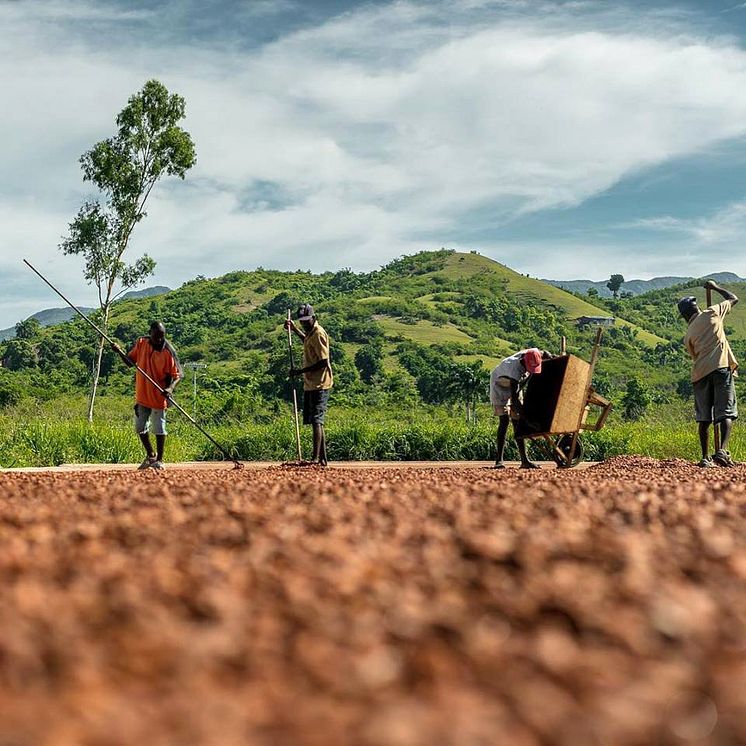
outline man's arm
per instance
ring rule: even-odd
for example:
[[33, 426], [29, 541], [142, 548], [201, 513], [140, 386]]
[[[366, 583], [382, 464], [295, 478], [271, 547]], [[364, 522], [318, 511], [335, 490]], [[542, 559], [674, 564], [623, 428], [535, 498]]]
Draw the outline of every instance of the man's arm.
[[328, 364], [328, 359], [324, 358], [304, 368], [296, 369], [291, 369], [290, 374], [292, 376], [296, 376], [312, 372], [326, 368]]
[[301, 340], [305, 340], [306, 336], [304, 332], [297, 327], [292, 321], [288, 319], [284, 323], [284, 327], [286, 330], [289, 329], [298, 336]]
[[135, 364], [135, 360], [132, 356], [134, 352], [134, 347], [128, 354], [116, 343], [111, 343], [111, 350], [118, 354], [125, 364], [129, 367], [133, 367]]
[[162, 390], [163, 395], [169, 397], [173, 395], [175, 387], [181, 379], [179, 376], [171, 378], [170, 375], [165, 383], [167, 384]]
[[172, 367], [170, 372], [167, 376], [166, 385], [163, 390], [164, 395], [170, 397], [173, 393], [176, 386], [183, 377], [183, 370], [177, 354], [172, 345], [168, 342], [166, 342], [166, 346], [172, 357]]
[[712, 290], [718, 293], [726, 300], [730, 301], [732, 306], [738, 303], [739, 299], [735, 294], [719, 286], [712, 280], [707, 280], [704, 285], [704, 288]]
[[329, 343], [328, 336], [320, 330], [312, 340], [311, 348], [305, 347], [306, 355], [306, 359], [318, 358], [317, 360], [304, 368], [290, 370], [290, 376], [299, 375], [325, 369], [326, 368], [331, 369]]

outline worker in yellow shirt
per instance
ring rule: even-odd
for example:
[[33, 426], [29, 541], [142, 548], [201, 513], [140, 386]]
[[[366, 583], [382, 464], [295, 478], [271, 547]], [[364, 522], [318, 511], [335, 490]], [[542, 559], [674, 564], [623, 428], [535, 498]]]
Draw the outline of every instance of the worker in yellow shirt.
[[[720, 294], [725, 300], [702, 311], [693, 296], [682, 298], [678, 303], [679, 312], [688, 324], [684, 344], [693, 361], [692, 378], [695, 401], [696, 419], [699, 425], [699, 434], [702, 456], [699, 465], [703, 467], [711, 467], [715, 464], [723, 466], [734, 466], [733, 461], [727, 448], [732, 429], [733, 421], [738, 417], [734, 378], [737, 373], [738, 364], [724, 332], [724, 319], [739, 299], [735, 294], [718, 286], [713, 280], [707, 280], [704, 287]], [[720, 430], [720, 448], [713, 455], [709, 456], [709, 427], [713, 422]]]
[[302, 304], [297, 311], [296, 317], [301, 326], [300, 330], [289, 318], [285, 323], [285, 328], [293, 331], [303, 342], [303, 368], [290, 370], [290, 377], [304, 375], [303, 424], [313, 426], [313, 454], [312, 463], [327, 466], [326, 443], [324, 425], [330, 391], [333, 385], [333, 374], [331, 365], [329, 339], [328, 334], [318, 322], [313, 307], [309, 304]]

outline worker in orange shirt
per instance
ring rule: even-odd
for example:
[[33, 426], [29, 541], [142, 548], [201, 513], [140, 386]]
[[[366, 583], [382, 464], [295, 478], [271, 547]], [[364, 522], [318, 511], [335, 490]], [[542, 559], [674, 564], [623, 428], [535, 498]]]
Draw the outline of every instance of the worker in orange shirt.
[[[166, 412], [169, 400], [176, 385], [183, 375], [176, 351], [166, 339], [166, 330], [163, 322], [155, 321], [150, 326], [149, 336], [140, 337], [129, 352], [125, 353], [119, 345], [113, 344], [112, 348], [129, 367], [137, 366], [158, 383], [158, 388], [149, 381], [138, 371], [136, 375], [135, 396], [135, 428], [146, 451], [146, 457], [139, 468], [142, 470], [150, 468], [160, 470], [164, 468], [163, 463], [166, 437]], [[156, 450], [153, 449], [149, 434], [151, 426], [156, 439]]]

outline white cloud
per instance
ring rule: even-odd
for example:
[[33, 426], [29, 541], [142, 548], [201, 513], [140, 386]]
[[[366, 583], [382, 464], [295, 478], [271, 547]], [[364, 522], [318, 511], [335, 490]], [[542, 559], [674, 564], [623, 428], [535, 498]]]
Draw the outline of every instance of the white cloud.
[[[197, 145], [198, 163], [186, 181], [162, 185], [134, 242], [133, 251], [148, 250], [159, 262], [158, 280], [172, 285], [198, 273], [213, 274], [243, 266], [373, 268], [401, 252], [442, 245], [444, 235], [455, 236], [467, 214], [490, 209], [499, 224], [522, 214], [575, 205], [606, 190], [627, 175], [746, 133], [746, 53], [732, 41], [683, 33], [684, 26], [658, 24], [657, 15], [619, 9], [601, 13], [599, 3], [529, 3], [518, 0], [464, 0], [460, 3], [370, 5], [258, 47], [180, 42], [148, 35], [147, 15], [83, 2], [38, 2], [28, 17], [9, 4], [0, 4], [0, 43], [9, 50], [0, 63], [5, 87], [0, 137], [15, 145], [0, 152], [0, 171], [11, 176], [0, 187], [2, 245], [1, 272], [16, 266], [18, 253], [52, 259], [56, 273], [74, 283], [77, 266], [55, 255], [57, 243], [85, 193], [76, 160], [89, 145], [110, 133], [116, 112], [147, 77], [157, 77], [187, 98], [189, 128]], [[516, 253], [515, 264], [547, 277], [567, 268], [566, 259], [536, 246], [536, 254]], [[246, 195], [259, 183], [270, 183], [289, 201], [286, 208], [248, 209]], [[115, 33], [122, 23], [143, 29], [140, 43]], [[92, 19], [100, 33], [87, 35], [85, 23], [69, 24], [70, 19]], [[261, 4], [263, 14], [283, 11], [285, 2]], [[498, 233], [490, 246], [501, 247]]]
[[709, 216], [690, 219], [667, 216], [638, 220], [621, 226], [627, 228], [640, 228], [663, 232], [674, 233], [693, 240], [702, 245], [708, 247], [720, 245], [730, 246], [737, 242], [742, 241], [746, 231], [746, 202], [736, 202], [728, 205]]
[[89, 0], [76, 0], [72, 3], [67, 0], [47, 0], [43, 2], [28, 2], [23, 0], [7, 1], [3, 3], [2, 11], [4, 23], [8, 25], [15, 24], [27, 26], [31, 23], [51, 21], [56, 22], [64, 22], [73, 21], [77, 23], [96, 21], [107, 21], [111, 22], [139, 20], [152, 16], [152, 12], [144, 9], [135, 10], [101, 2], [97, 3]]

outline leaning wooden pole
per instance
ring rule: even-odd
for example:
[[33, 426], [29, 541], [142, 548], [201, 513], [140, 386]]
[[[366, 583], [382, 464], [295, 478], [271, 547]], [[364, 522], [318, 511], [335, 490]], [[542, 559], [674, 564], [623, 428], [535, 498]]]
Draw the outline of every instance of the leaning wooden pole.
[[[586, 400], [587, 402], [589, 392], [592, 385], [594, 371], [598, 357], [603, 332], [603, 328], [599, 325], [597, 329], [592, 352], [586, 388]], [[577, 445], [580, 430], [582, 425], [585, 414], [585, 406], [581, 411], [580, 417], [578, 421], [577, 427], [572, 436], [571, 447], [568, 457], [568, 468], [571, 464]]]
[[[301, 439], [300, 435], [299, 416], [296, 388], [294, 383], [291, 379], [294, 422], [296, 438], [297, 454], [299, 462], [303, 460], [302, 453]], [[292, 332], [290, 328], [287, 329], [288, 339], [288, 345], [290, 368], [294, 369], [294, 364], [292, 348]], [[291, 312], [288, 308], [287, 315], [287, 320], [291, 321]]]
[[[713, 422], [714, 438], [714, 446], [716, 453], [720, 448], [721, 444], [720, 439], [720, 432], [717, 423]], [[712, 290], [708, 287], [706, 290], [706, 302], [708, 309], [712, 304]]]

